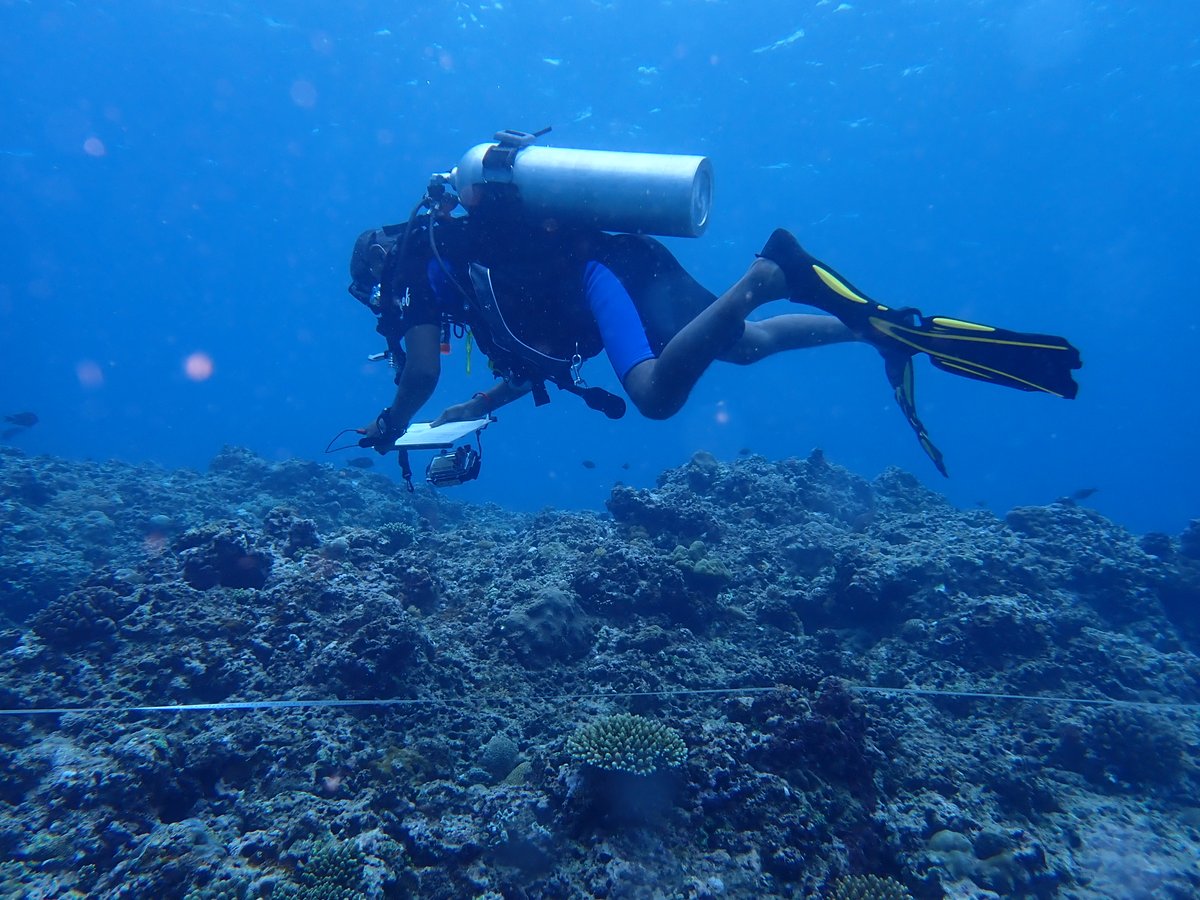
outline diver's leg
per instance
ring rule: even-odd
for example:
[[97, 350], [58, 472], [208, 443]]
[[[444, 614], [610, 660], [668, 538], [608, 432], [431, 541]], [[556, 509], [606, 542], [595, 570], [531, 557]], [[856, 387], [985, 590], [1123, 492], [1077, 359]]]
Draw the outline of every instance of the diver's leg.
[[758, 321], [747, 321], [742, 338], [716, 357], [721, 361], [741, 365], [748, 365], [780, 352], [857, 340], [854, 333], [835, 317], [824, 315], [802, 314], [785, 314]]
[[676, 413], [686, 400], [692, 388], [710, 364], [744, 339], [747, 326], [746, 317], [760, 305], [788, 296], [787, 282], [780, 268], [769, 260], [757, 259], [742, 278], [673, 336], [656, 358], [643, 361], [632, 368], [625, 376], [622, 386], [642, 414], [652, 419], [665, 419]]

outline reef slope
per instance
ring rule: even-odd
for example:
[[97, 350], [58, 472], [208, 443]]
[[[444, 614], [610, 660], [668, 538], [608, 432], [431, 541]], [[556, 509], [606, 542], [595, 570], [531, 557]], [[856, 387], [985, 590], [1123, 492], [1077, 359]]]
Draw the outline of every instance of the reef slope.
[[[897, 469], [868, 482], [814, 455], [805, 460], [719, 462], [703, 452], [647, 490], [614, 486], [605, 515], [548, 511], [532, 516], [461, 504], [423, 489], [411, 497], [382, 475], [303, 462], [273, 463], [227, 448], [205, 473], [37, 458], [0, 450], [0, 708], [105, 707], [105, 711], [0, 716], [0, 892], [3, 896], [218, 897], [825, 897], [846, 875], [885, 875], [916, 897], [1191, 897], [1200, 895], [1200, 712], [1200, 522], [1178, 536], [1133, 536], [1090, 509], [1064, 502], [994, 514], [956, 509]], [[687, 757], [664, 752], [650, 775], [607, 770], [580, 761], [581, 730], [619, 712], [641, 715], [683, 739]], [[128, 713], [117, 707], [306, 700], [394, 700], [388, 705]], [[962, 692], [1130, 701], [1124, 706], [962, 696]]]

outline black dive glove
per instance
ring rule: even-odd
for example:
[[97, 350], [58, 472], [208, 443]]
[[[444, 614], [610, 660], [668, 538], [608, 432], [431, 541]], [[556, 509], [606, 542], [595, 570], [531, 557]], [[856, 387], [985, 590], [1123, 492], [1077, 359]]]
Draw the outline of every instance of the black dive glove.
[[375, 420], [375, 433], [366, 435], [358, 441], [359, 447], [370, 448], [383, 455], [393, 449], [395, 441], [406, 431], [407, 426], [395, 420], [390, 407], [384, 407]]

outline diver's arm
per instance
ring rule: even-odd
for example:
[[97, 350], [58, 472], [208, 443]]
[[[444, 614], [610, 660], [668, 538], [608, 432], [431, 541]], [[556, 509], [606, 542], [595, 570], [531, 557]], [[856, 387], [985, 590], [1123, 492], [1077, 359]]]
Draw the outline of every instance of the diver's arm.
[[[386, 412], [390, 432], [397, 436], [405, 430], [419, 410], [431, 397], [440, 377], [440, 331], [436, 324], [422, 324], [411, 327], [404, 337], [406, 360], [398, 381], [394, 399]], [[369, 424], [364, 432], [368, 438], [379, 436], [378, 419]]]
[[486, 391], [477, 393], [468, 401], [448, 407], [431, 424], [435, 426], [450, 422], [465, 421], [484, 417], [499, 408], [527, 394], [531, 389], [531, 385], [526, 382], [515, 384], [502, 379]]
[[390, 407], [393, 421], [407, 426], [419, 410], [431, 397], [440, 377], [440, 328], [434, 324], [423, 324], [412, 327], [404, 337], [406, 360], [397, 385], [396, 394]]

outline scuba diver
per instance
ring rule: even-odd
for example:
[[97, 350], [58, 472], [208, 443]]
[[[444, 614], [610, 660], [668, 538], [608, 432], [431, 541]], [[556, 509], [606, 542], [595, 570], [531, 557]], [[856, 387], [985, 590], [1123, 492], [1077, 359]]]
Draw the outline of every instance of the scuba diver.
[[[581, 397], [589, 406], [617, 419], [625, 412], [625, 400], [583, 381], [582, 363], [604, 351], [625, 393], [644, 417], [666, 419], [680, 410], [699, 379], [715, 360], [746, 366], [779, 352], [848, 341], [865, 341], [879, 350], [897, 401], [926, 453], [944, 476], [947, 467], [915, 411], [912, 358], [923, 352], [943, 371], [1006, 386], [1074, 399], [1078, 389], [1070, 373], [1081, 366], [1079, 351], [1062, 337], [1014, 331], [877, 303], [831, 267], [809, 255], [788, 231], [776, 230], [740, 279], [718, 296], [699, 285], [653, 235], [700, 236], [708, 222], [712, 184], [711, 165], [704, 157], [575, 150], [534, 146], [537, 135], [503, 130], [492, 143], [471, 148], [453, 172], [435, 176], [406, 223], [367, 230], [358, 237], [351, 256], [351, 294], [373, 311], [396, 373], [396, 396], [360, 433], [359, 445], [389, 452], [433, 393], [440, 377], [440, 357], [453, 335], [475, 343], [488, 358], [497, 383], [444, 410], [431, 425], [485, 419], [498, 408], [531, 392], [538, 406], [548, 401], [547, 383]], [[785, 298], [828, 314], [787, 313], [751, 321], [748, 317], [762, 305]], [[401, 451], [401, 464], [411, 487], [406, 454]], [[478, 459], [472, 469], [455, 484], [478, 474]]]

